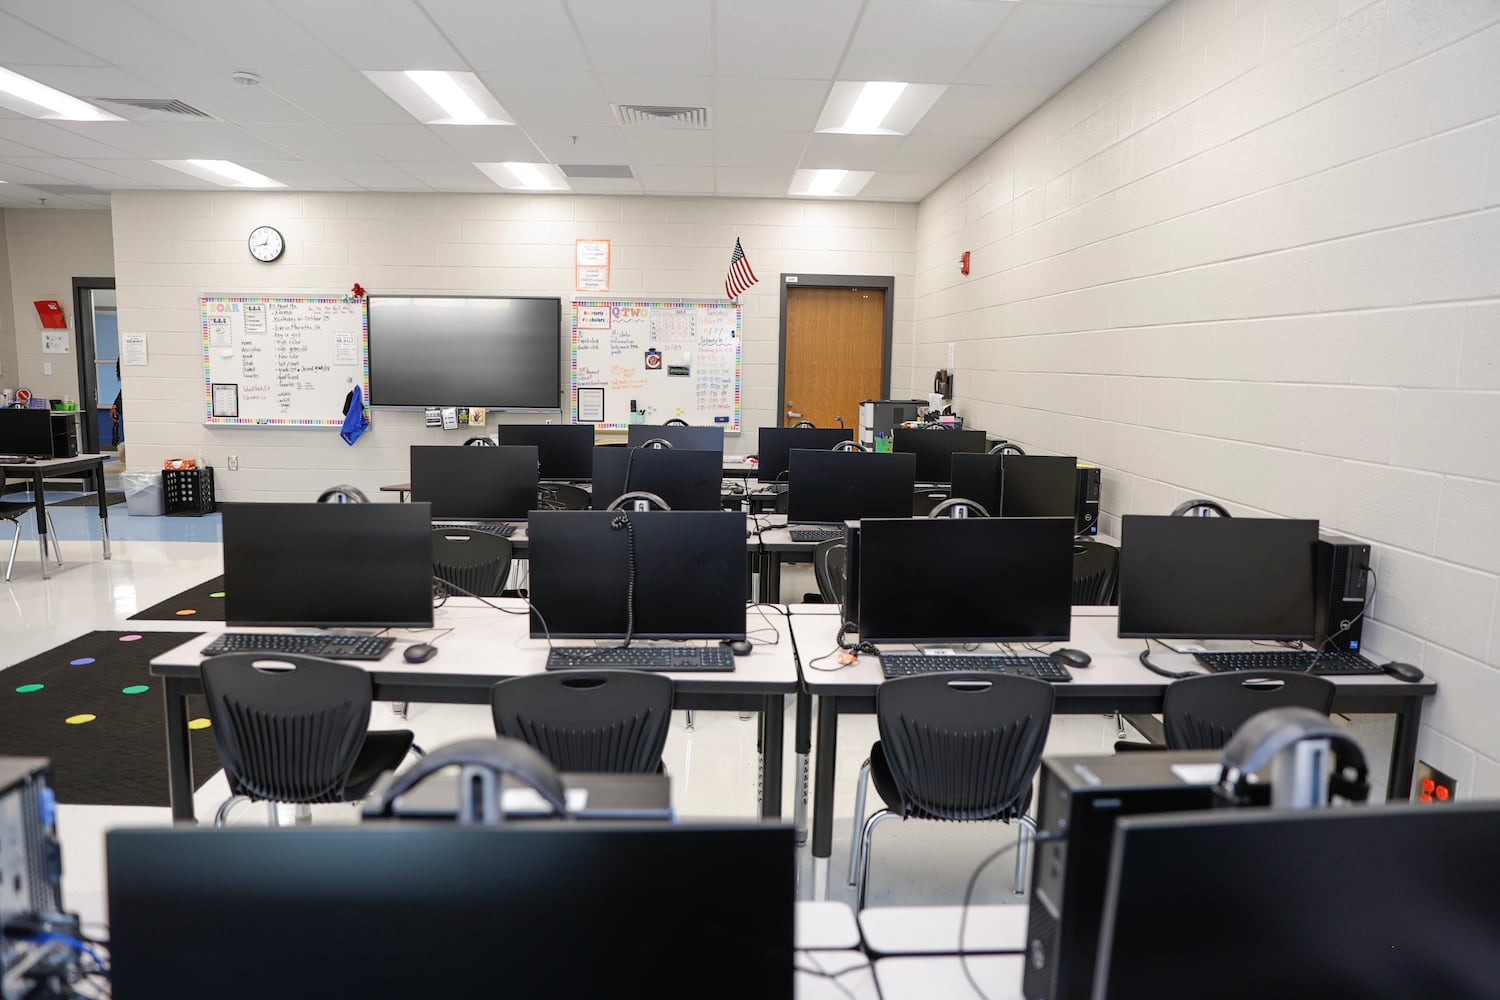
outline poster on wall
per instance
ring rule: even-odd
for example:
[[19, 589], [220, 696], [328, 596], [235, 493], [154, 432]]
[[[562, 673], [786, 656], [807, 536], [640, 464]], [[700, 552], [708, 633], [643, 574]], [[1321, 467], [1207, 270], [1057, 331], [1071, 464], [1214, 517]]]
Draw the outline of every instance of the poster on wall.
[[62, 354], [70, 352], [71, 336], [68, 330], [44, 330], [42, 334], [42, 347], [43, 353], [54, 354]]
[[579, 239], [575, 241], [575, 287], [578, 292], [599, 292], [608, 291], [610, 285], [611, 245], [609, 240]]
[[147, 335], [140, 333], [124, 334], [121, 339], [121, 363], [125, 366], [144, 366], [148, 364]]

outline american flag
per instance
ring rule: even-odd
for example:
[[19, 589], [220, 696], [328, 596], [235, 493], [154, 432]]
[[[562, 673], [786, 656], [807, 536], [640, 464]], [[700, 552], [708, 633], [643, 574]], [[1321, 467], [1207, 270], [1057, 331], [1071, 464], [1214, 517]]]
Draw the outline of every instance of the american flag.
[[737, 298], [740, 294], [758, 281], [742, 248], [741, 241], [737, 238], [735, 243], [725, 284], [726, 297], [732, 300]]

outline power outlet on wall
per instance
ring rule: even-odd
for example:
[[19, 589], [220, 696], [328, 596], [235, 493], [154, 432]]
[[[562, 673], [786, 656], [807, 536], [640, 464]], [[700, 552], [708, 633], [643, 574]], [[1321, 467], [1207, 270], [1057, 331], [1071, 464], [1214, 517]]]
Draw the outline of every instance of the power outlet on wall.
[[238, 455], [227, 455], [227, 465], [228, 471], [237, 471], [239, 466]]
[[53, 373], [53, 366], [51, 362], [44, 362], [43, 367], [43, 374], [50, 377]]
[[1413, 794], [1415, 801], [1425, 804], [1438, 804], [1452, 802], [1456, 797], [1456, 779], [1439, 771], [1424, 761], [1417, 761]]

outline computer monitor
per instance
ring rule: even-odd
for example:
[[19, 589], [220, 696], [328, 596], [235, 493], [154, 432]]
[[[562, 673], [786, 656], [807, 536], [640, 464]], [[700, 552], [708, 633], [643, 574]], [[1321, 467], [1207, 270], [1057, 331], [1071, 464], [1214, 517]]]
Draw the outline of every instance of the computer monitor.
[[1070, 635], [1074, 523], [1071, 518], [909, 518], [900, 520], [866, 519], [861, 522], [859, 544], [859, 635], [863, 641], [901, 643], [1043, 642], [1066, 640]]
[[1124, 515], [1121, 521], [1118, 635], [1135, 638], [1202, 638], [1284, 640], [1311, 639], [1314, 633], [1315, 546], [1319, 522], [1312, 520]]
[[433, 622], [432, 587], [432, 515], [429, 503], [401, 504], [237, 503], [221, 505], [226, 619], [230, 626], [430, 627]]
[[999, 514], [1008, 517], [1075, 517], [1078, 475], [1076, 456], [1002, 455], [1003, 475], [1002, 480], [1003, 493]]
[[788, 522], [842, 524], [846, 519], [911, 517], [912, 511], [916, 458], [908, 453], [878, 453], [793, 450], [789, 454]]
[[894, 453], [913, 453], [917, 458], [916, 481], [930, 483], [946, 483], [950, 481], [952, 456], [956, 453], [984, 453], [987, 446], [986, 432], [975, 430], [964, 430], [912, 428], [896, 427], [892, 432]]
[[788, 454], [791, 449], [830, 450], [840, 442], [853, 440], [854, 430], [838, 428], [794, 428], [764, 427], [758, 431], [758, 464], [756, 478], [763, 484], [786, 480], [788, 473]]
[[627, 512], [632, 531], [623, 525], [619, 511], [540, 511], [532, 513], [528, 529], [530, 569], [531, 633], [534, 637], [616, 639], [626, 635], [632, 565], [634, 573], [634, 637], [645, 639], [744, 638], [747, 592], [745, 515], [737, 512], [672, 511]]
[[1211, 811], [1121, 818], [1116, 825], [1092, 997], [1097, 1000], [1149, 997], [1211, 996], [1219, 1000], [1277, 997], [1485, 997], [1495, 995], [1500, 978], [1500, 897], [1493, 891], [1494, 846], [1500, 839], [1500, 807], [1493, 803], [1460, 803], [1440, 807], [1397, 805], [1344, 809]]
[[7, 407], [0, 410], [0, 454], [36, 458], [53, 457], [52, 422], [50, 411], [43, 409], [24, 409]]
[[955, 453], [951, 456], [950, 497], [967, 499], [981, 504], [991, 516], [1000, 517], [1001, 510], [1003, 475], [1001, 455], [981, 453]]
[[724, 428], [719, 426], [698, 426], [630, 424], [628, 428], [627, 445], [635, 448], [650, 440], [658, 438], [667, 440], [676, 449], [705, 450], [717, 452], [722, 457], [724, 446]]
[[773, 824], [574, 823], [517, 820], [494, 828], [404, 823], [288, 829], [120, 829], [106, 834], [113, 996], [119, 1000], [196, 996], [227, 1000], [262, 1000], [266, 997], [701, 997], [791, 1000], [793, 986], [795, 862], [792, 830]]
[[538, 448], [540, 465], [539, 478], [546, 481], [585, 482], [591, 480], [595, 433], [592, 425], [555, 424], [551, 425], [517, 424], [503, 424], [496, 427], [497, 444], [503, 445], [529, 445]]
[[718, 452], [704, 450], [596, 447], [593, 456], [593, 501], [596, 508], [605, 508], [615, 499], [627, 492], [643, 491], [657, 494], [674, 510], [719, 510], [723, 475], [722, 455]]
[[533, 446], [470, 447], [454, 446], [412, 446], [410, 452], [412, 500], [430, 502], [434, 519], [523, 519], [537, 506], [538, 466], [538, 449]]

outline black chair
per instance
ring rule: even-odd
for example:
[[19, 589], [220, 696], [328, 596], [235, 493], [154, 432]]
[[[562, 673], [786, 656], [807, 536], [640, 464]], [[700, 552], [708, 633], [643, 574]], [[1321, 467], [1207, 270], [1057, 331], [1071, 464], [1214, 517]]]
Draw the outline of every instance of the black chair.
[[[14, 533], [12, 545], [4, 577], [6, 583], [11, 580], [14, 564], [19, 546], [22, 526], [21, 519], [28, 511], [35, 513], [35, 504], [30, 501], [10, 501], [4, 499], [4, 475], [0, 472], [0, 520], [10, 521], [14, 523]], [[47, 544], [51, 546], [53, 555], [59, 568], [63, 566], [58, 539], [58, 535], [48, 510], [46, 514], [48, 526]], [[45, 559], [47, 553], [43, 552], [41, 557]]]
[[933, 510], [950, 499], [950, 491], [942, 488], [925, 488], [913, 490], [912, 517], [922, 517], [929, 516]]
[[[1116, 742], [1116, 750], [1220, 750], [1244, 722], [1263, 711], [1285, 707], [1304, 707], [1326, 715], [1330, 713], [1336, 689], [1332, 682], [1323, 677], [1286, 671], [1237, 671], [1190, 677], [1174, 681], [1166, 688], [1162, 716], [1164, 743]], [[1143, 728], [1133, 717], [1132, 725]]]
[[1203, 498], [1196, 498], [1185, 501], [1179, 505], [1171, 512], [1171, 516], [1209, 516], [1230, 517], [1231, 515], [1227, 509], [1215, 501]]
[[658, 773], [662, 768], [661, 754], [665, 745], [673, 700], [673, 682], [663, 675], [624, 670], [600, 670], [533, 674], [497, 682], [491, 690], [491, 705], [496, 734], [523, 741], [541, 753], [560, 771], [623, 773]]
[[228, 653], [204, 660], [201, 671], [215, 743], [233, 794], [219, 809], [215, 826], [223, 826], [233, 805], [242, 800], [269, 801], [272, 825], [279, 825], [276, 803], [296, 803], [298, 824], [310, 821], [310, 804], [359, 801], [383, 772], [395, 769], [414, 746], [411, 731], [368, 731], [372, 698], [370, 675], [359, 667], [313, 656], [279, 653]]
[[[1027, 831], [1036, 825], [1026, 814], [1051, 721], [1055, 693], [1048, 683], [1018, 676], [977, 673], [936, 673], [888, 680], [877, 689], [876, 711], [880, 737], [861, 770], [857, 790], [849, 883], [857, 888], [857, 907], [862, 909], [868, 892], [871, 838], [876, 825], [892, 816], [953, 821], [1018, 821], [1021, 825], [1015, 870], [1016, 892], [1024, 891]], [[867, 779], [871, 779], [885, 806], [866, 820], [864, 816]]]
[[820, 595], [824, 603], [835, 604], [842, 604], [846, 592], [847, 572], [846, 558], [847, 552], [846, 542], [840, 538], [818, 543], [813, 552], [812, 563]]
[[1093, 541], [1075, 541], [1072, 595], [1072, 604], [1077, 605], [1115, 605], [1120, 552], [1117, 547]]
[[485, 531], [460, 528], [443, 528], [432, 530], [433, 572], [440, 585], [445, 581], [463, 589], [456, 592], [481, 597], [501, 597], [508, 576], [513, 554], [512, 543], [508, 538]]
[[542, 509], [583, 510], [591, 509], [592, 497], [590, 492], [576, 485], [557, 483], [546, 483], [539, 488], [539, 498], [542, 504]]

